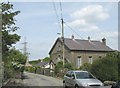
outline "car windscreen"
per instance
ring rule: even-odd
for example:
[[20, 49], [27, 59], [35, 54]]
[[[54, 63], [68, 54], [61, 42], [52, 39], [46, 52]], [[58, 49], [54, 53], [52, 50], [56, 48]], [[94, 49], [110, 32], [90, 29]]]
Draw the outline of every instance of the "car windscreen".
[[76, 78], [77, 79], [95, 79], [90, 73], [86, 72], [75, 72]]

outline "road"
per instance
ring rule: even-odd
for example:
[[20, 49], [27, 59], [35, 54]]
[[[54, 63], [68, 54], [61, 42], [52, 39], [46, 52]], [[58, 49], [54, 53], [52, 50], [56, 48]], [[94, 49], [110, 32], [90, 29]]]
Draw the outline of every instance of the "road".
[[51, 77], [38, 74], [29, 73], [25, 72], [24, 75], [25, 75], [25, 79], [23, 81], [24, 86], [62, 86], [62, 80], [55, 78]]
[[[62, 80], [55, 78], [43, 75], [38, 74], [30, 73], [25, 72], [24, 75], [25, 75], [25, 79], [23, 81], [24, 86], [50, 86], [48, 87], [53, 86], [58, 86], [56, 87], [60, 86], [58, 87], [63, 88], [62, 85]], [[103, 86], [105, 87], [100, 87], [103, 88], [111, 88], [111, 86]]]

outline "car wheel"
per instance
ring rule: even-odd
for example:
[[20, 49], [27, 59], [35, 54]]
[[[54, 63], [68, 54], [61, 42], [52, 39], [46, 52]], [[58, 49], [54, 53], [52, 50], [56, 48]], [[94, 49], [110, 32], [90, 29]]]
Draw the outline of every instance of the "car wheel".
[[67, 88], [65, 81], [63, 83], [63, 88]]
[[79, 88], [79, 87], [76, 83], [75, 88]]

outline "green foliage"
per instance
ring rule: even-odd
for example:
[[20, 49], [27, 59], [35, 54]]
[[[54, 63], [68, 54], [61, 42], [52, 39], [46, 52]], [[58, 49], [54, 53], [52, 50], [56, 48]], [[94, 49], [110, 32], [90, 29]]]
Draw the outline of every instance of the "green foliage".
[[9, 55], [9, 59], [11, 59], [13, 68], [14, 68], [14, 70], [22, 72], [24, 71], [24, 67], [27, 59], [27, 56], [26, 56], [19, 51], [14, 49], [14, 48], [10, 50]]
[[41, 68], [39, 67], [27, 66], [25, 67], [25, 71], [27, 71], [32, 73], [36, 73], [37, 70], [41, 70]]
[[106, 54], [108, 55], [102, 59], [96, 60], [92, 65], [91, 69], [91, 73], [92, 73], [98, 78], [102, 81], [107, 81], [105, 80], [113, 81], [117, 81], [118, 79], [118, 62], [117, 58], [118, 60], [117, 53], [116, 55], [114, 51], [113, 53]]
[[115, 58], [119, 58], [119, 54], [120, 52], [116, 51], [112, 52], [107, 53], [106, 57]]
[[88, 63], [84, 63], [80, 68], [80, 70], [86, 70], [90, 72], [95, 76], [102, 81], [109, 81], [107, 80], [112, 81], [117, 81], [118, 79], [118, 74], [120, 79], [120, 75], [117, 73], [120, 73], [120, 70], [117, 68], [120, 68], [119, 65], [120, 67], [120, 63], [119, 59], [120, 61], [119, 52], [115, 51], [117, 52], [111, 52], [106, 55], [107, 56], [101, 59], [99, 59], [93, 62], [93, 64]]
[[118, 52], [118, 79], [120, 82], [120, 52]]
[[[35, 66], [37, 63], [41, 62], [41, 59], [37, 59], [39, 60], [35, 60], [29, 61], [29, 63]], [[43, 62], [49, 62], [50, 60], [50, 58], [49, 57], [45, 57], [43, 60]]]
[[61, 61], [57, 63], [55, 67], [55, 74], [59, 74], [57, 73], [65, 75], [64, 74], [67, 72], [64, 70], [72, 70], [73, 68], [72, 64], [71, 64], [67, 62], [65, 64], [63, 69], [63, 62]]
[[41, 61], [39, 60], [32, 60], [34, 61], [29, 61], [30, 64], [34, 66], [39, 62]]
[[35, 67], [32, 67], [29, 66], [25, 67], [25, 70], [29, 72], [34, 73], [35, 71]]
[[69, 70], [73, 70], [73, 65], [70, 63], [66, 62], [64, 68], [67, 68]]
[[15, 21], [17, 21], [13, 18], [21, 12], [19, 11], [13, 11], [13, 5], [8, 2], [9, 3], [2, 3], [0, 4], [2, 7], [2, 30], [11, 29], [8, 31], [13, 31], [13, 32], [17, 30], [18, 28], [19, 27], [15, 26]]
[[45, 62], [46, 62], [50, 61], [50, 57], [46, 57], [42, 60]]
[[[12, 45], [13, 44], [15, 44], [18, 40], [19, 42], [20, 36], [16, 35], [18, 34], [12, 33], [15, 32], [18, 28], [19, 27], [15, 26], [15, 21], [17, 21], [13, 18], [21, 12], [19, 11], [13, 11], [13, 5], [8, 2], [9, 3], [2, 3], [0, 4], [2, 7], [2, 55], [5, 56], [6, 56], [6, 53], [8, 53], [8, 51]], [[2, 59], [4, 60], [5, 57]]]
[[[13, 44], [15, 44], [20, 40], [20, 36], [15, 33], [15, 32], [19, 27], [18, 28], [15, 24], [16, 21], [15, 16], [16, 16], [21, 12], [19, 11], [14, 11], [13, 9], [13, 5], [8, 2], [9, 3], [0, 3], [0, 5], [2, 8], [2, 14], [1, 13], [0, 15], [2, 15], [2, 61], [4, 62], [4, 71], [5, 77], [3, 78], [7, 79], [13, 77], [14, 75], [20, 71], [23, 71], [24, 70], [24, 66], [26, 59], [27, 58], [23, 55], [22, 54], [22, 53], [14, 49], [11, 49]], [[19, 71], [18, 70], [19, 67]]]
[[56, 74], [62, 71], [63, 69], [63, 62], [61, 61], [57, 63], [55, 67], [55, 74]]
[[10, 78], [14, 76], [14, 72], [12, 66], [10, 65], [4, 65], [4, 80], [2, 81], [8, 80], [6, 79]]
[[89, 63], [84, 63], [80, 68], [80, 70], [91, 71], [91, 64]]
[[18, 50], [14, 50], [16, 49], [14, 48], [10, 50], [8, 56], [9, 54], [9, 59], [10, 59], [14, 62], [16, 62], [20, 64], [23, 64], [23, 66], [26, 62], [27, 56], [26, 56], [19, 51]]
[[14, 49], [16, 48], [14, 48], [10, 50], [9, 51], [8, 56], [6, 56], [6, 57], [8, 61], [5, 62], [4, 69], [5, 79], [7, 79], [13, 77], [17, 74], [24, 71], [24, 69], [27, 57], [20, 52], [20, 51]]

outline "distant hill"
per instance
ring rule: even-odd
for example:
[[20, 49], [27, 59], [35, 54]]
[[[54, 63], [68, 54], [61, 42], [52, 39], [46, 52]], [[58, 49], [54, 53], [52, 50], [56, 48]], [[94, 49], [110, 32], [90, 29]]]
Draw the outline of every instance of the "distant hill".
[[50, 58], [48, 57], [43, 58], [45, 59], [41, 59], [29, 61], [30, 64], [33, 65], [33, 66], [42, 61], [45, 62], [51, 61], [50, 60]]

